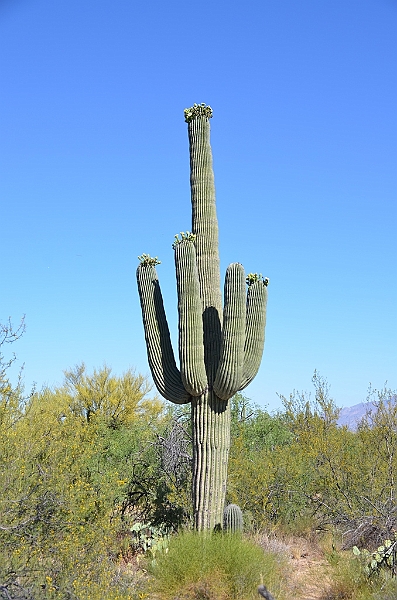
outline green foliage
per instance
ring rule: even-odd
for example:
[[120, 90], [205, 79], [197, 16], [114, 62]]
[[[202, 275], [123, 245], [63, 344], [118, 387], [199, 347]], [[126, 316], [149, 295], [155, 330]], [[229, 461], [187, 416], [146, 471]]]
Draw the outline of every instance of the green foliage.
[[0, 517], [0, 584], [9, 595], [18, 589], [28, 598], [84, 599], [101, 600], [104, 590], [112, 588], [107, 597], [113, 599], [131, 597], [127, 590], [128, 573], [121, 575], [118, 556], [120, 552], [119, 536], [128, 526], [127, 514], [123, 520], [121, 508], [134, 461], [139, 461], [141, 449], [153, 439], [150, 427], [164, 419], [159, 401], [145, 398], [148, 387], [144, 379], [129, 372], [120, 378], [111, 376], [108, 367], [88, 376], [82, 367], [67, 373], [64, 386], [54, 390], [45, 389], [19, 405], [3, 402], [3, 417], [0, 423], [0, 487], [2, 491]]
[[130, 529], [132, 536], [132, 540], [131, 545], [135, 553], [141, 552], [146, 553], [149, 551], [154, 560], [157, 553], [165, 551], [168, 547], [169, 537], [167, 529], [153, 526], [151, 523], [145, 523], [137, 521]]
[[227, 497], [229, 502], [240, 504], [244, 514], [246, 525], [250, 524], [256, 528], [269, 524], [271, 520], [278, 519], [277, 509], [279, 486], [277, 475], [284, 467], [289, 469], [296, 464], [286, 460], [290, 445], [294, 437], [286, 425], [284, 417], [279, 414], [271, 415], [254, 405], [243, 394], [239, 393], [231, 399], [232, 438]]
[[[324, 600], [338, 600], [342, 599], [351, 600], [374, 600], [378, 598], [377, 593], [381, 590], [384, 591], [389, 582], [383, 578], [377, 581], [370, 581], [358, 562], [356, 557], [339, 552], [333, 552], [331, 557], [329, 557], [330, 566], [329, 577], [330, 582], [326, 594], [324, 594]], [[378, 600], [386, 598], [381, 595]]]
[[339, 411], [330, 395], [330, 389], [327, 381], [315, 372], [312, 380], [315, 388], [315, 395], [313, 401], [309, 393], [293, 392], [288, 399], [282, 397], [285, 410], [285, 422], [293, 436], [293, 440], [284, 451], [280, 450], [277, 457], [279, 461], [275, 474], [277, 495], [281, 505], [278, 510], [278, 516], [286, 525], [296, 519], [312, 517], [319, 527], [331, 524], [343, 527], [348, 524], [355, 515], [355, 502], [359, 499], [358, 486], [362, 484], [360, 453], [360, 449], [354, 433], [345, 428], [338, 427], [337, 422]]
[[[8, 581], [12, 573], [16, 574], [15, 579], [36, 593], [49, 577], [58, 585], [65, 576], [64, 562], [71, 564], [73, 553], [77, 562], [82, 553], [87, 554], [94, 541], [87, 526], [95, 520], [98, 531], [103, 531], [103, 506], [95, 490], [84, 475], [85, 459], [81, 453], [81, 447], [90, 447], [91, 437], [87, 427], [75, 427], [75, 423], [64, 417], [63, 408], [49, 406], [48, 399], [44, 397], [39, 404], [36, 398], [31, 401], [26, 416], [21, 417], [13, 427], [1, 430], [0, 457], [2, 465], [0, 476], [0, 485], [2, 489], [0, 545], [2, 549], [0, 564], [0, 580]], [[78, 552], [72, 552], [72, 538], [79, 536]], [[99, 553], [104, 555], [104, 546]]]
[[25, 321], [23, 316], [17, 328], [13, 325], [10, 318], [5, 324], [0, 323], [0, 427], [10, 427], [20, 418], [23, 413], [24, 405], [27, 399], [24, 395], [24, 389], [22, 377], [23, 372], [23, 368], [20, 369], [16, 378], [16, 384], [13, 384], [10, 379], [10, 372], [15, 365], [16, 357], [13, 352], [7, 356], [4, 354], [5, 348], [18, 340], [25, 333]]
[[278, 446], [283, 446], [290, 443], [293, 438], [291, 432], [286, 423], [285, 417], [279, 413], [272, 415], [261, 409], [240, 392], [233, 396], [231, 400], [231, 423], [232, 439], [241, 439], [246, 452], [250, 452], [255, 453], [266, 449], [273, 450]]
[[299, 392], [294, 390], [288, 399], [281, 395], [279, 396], [284, 406], [286, 419], [291, 429], [299, 433], [309, 427], [313, 419], [319, 419], [326, 425], [336, 425], [339, 416], [340, 410], [330, 396], [330, 386], [325, 378], [315, 371], [312, 380], [313, 385], [315, 389], [315, 395], [312, 401], [311, 394]]
[[[94, 369], [92, 374], [87, 374], [85, 365], [82, 363], [71, 370], [65, 371], [65, 382], [63, 388], [58, 391], [67, 398], [70, 410], [77, 416], [81, 416], [89, 422], [94, 419], [105, 424], [111, 428], [116, 429], [122, 426], [132, 425], [139, 420], [140, 414], [144, 414], [148, 407], [145, 402], [145, 398], [150, 391], [151, 387], [146, 378], [141, 375], [137, 375], [130, 369], [120, 377], [113, 376], [109, 367], [105, 366], [98, 370]], [[162, 403], [151, 400], [151, 409], [155, 417], [162, 409]]]
[[284, 575], [283, 570], [285, 566], [280, 559], [269, 553], [265, 553], [254, 543], [240, 536], [226, 536], [214, 534], [202, 534], [194, 532], [184, 532], [170, 539], [167, 553], [159, 555], [155, 564], [150, 567], [153, 578], [151, 592], [160, 600], [173, 600], [177, 598], [185, 600], [253, 600], [257, 598], [257, 587], [262, 577], [278, 600], [285, 598], [283, 586]]
[[393, 529], [397, 527], [395, 505], [395, 484], [397, 465], [397, 408], [394, 391], [387, 389], [370, 391], [371, 408], [356, 432], [337, 425], [339, 410], [330, 394], [330, 388], [326, 380], [315, 371], [313, 379], [315, 395], [293, 391], [288, 399], [282, 397], [285, 412], [272, 416], [251, 406], [245, 397], [237, 396], [232, 401], [232, 428], [234, 439], [231, 449], [228, 500], [239, 504], [245, 512], [250, 514], [256, 526], [281, 526], [290, 530], [299, 524], [310, 523], [314, 527], [337, 527], [343, 534], [344, 546], [348, 548], [354, 545], [378, 545], [386, 537], [392, 539]]
[[132, 460], [130, 464], [130, 474], [124, 490], [124, 496], [121, 508], [123, 516], [126, 520], [131, 513], [139, 521], [148, 522], [153, 526], [168, 531], [176, 531], [180, 526], [189, 524], [192, 518], [191, 503], [191, 440], [186, 429], [190, 416], [184, 407], [167, 407], [160, 421], [152, 422], [149, 430], [145, 426], [146, 434], [150, 431], [152, 437], [148, 443], [141, 444], [139, 450], [139, 459]]

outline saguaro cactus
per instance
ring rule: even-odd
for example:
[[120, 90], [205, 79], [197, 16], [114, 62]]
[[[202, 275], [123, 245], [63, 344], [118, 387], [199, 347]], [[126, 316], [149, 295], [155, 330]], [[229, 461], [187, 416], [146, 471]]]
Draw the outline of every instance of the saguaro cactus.
[[174, 244], [179, 316], [179, 348], [180, 370], [176, 365], [156, 270], [157, 259], [144, 254], [140, 257], [137, 275], [149, 364], [155, 384], [163, 397], [177, 404], [191, 403], [191, 413], [193, 449], [193, 510], [197, 529], [206, 529], [222, 523], [227, 477], [227, 468], [230, 440], [230, 408], [228, 400], [238, 391], [246, 387], [257, 373], [263, 353], [268, 280], [259, 275], [250, 273], [246, 278], [242, 264], [234, 263], [227, 268], [224, 290], [224, 307], [222, 311], [217, 222], [209, 120], [213, 116], [211, 107], [201, 104], [185, 110], [185, 120], [188, 125], [192, 214], [192, 231], [175, 236]]

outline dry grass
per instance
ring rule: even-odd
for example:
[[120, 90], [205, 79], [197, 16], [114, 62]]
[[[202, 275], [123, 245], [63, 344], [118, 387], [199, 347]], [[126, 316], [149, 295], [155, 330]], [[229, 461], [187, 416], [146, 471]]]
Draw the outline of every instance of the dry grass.
[[285, 600], [285, 570], [286, 560], [272, 552], [265, 552], [252, 540], [240, 535], [208, 535], [191, 532], [184, 532], [171, 539], [168, 552], [156, 558], [156, 563], [151, 567], [152, 581], [152, 595], [162, 600], [257, 600], [257, 586], [263, 581], [278, 600]]
[[[256, 534], [251, 541], [262, 549], [266, 558], [264, 567], [265, 583], [277, 600], [397, 600], [397, 582], [384, 574], [372, 582], [368, 581], [351, 551], [342, 551], [332, 535], [323, 535], [311, 534], [304, 537], [273, 532]], [[255, 600], [259, 598], [256, 593], [257, 575], [252, 581], [248, 578], [243, 586], [239, 585], [230, 587], [231, 578], [240, 577], [242, 572], [251, 567], [252, 556], [243, 567], [241, 561], [241, 550], [234, 548], [229, 557], [211, 548], [207, 548], [210, 567], [206, 567], [203, 561], [203, 555], [197, 556], [197, 547], [189, 548], [190, 540], [187, 545], [185, 540], [180, 550], [181, 570], [174, 582], [168, 565], [161, 575], [161, 579], [165, 578], [166, 585], [154, 586], [147, 595], [134, 595], [133, 598], [150, 598], [150, 600], [233, 600], [243, 598]], [[139, 565], [134, 565], [132, 577], [137, 585], [136, 591], [144, 591], [147, 572], [141, 579]], [[197, 561], [200, 566], [198, 572], [194, 566]], [[236, 560], [236, 551], [240, 552], [240, 557]], [[176, 566], [172, 560], [172, 570]], [[272, 563], [266, 562], [272, 557]], [[185, 574], [190, 570], [190, 575]]]
[[266, 533], [262, 532], [254, 535], [254, 541], [266, 552], [278, 555], [283, 561], [287, 561], [287, 576], [288, 598], [295, 600], [320, 600], [327, 591], [329, 584], [329, 566], [326, 559], [322, 541], [314, 532], [306, 532], [304, 536], [294, 535], [278, 532]]

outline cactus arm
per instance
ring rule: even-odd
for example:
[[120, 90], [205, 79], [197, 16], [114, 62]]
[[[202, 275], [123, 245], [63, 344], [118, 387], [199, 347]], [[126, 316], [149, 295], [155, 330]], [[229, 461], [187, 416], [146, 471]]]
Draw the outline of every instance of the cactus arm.
[[184, 404], [190, 402], [190, 395], [183, 386], [180, 373], [176, 366], [170, 338], [169, 330], [164, 309], [162, 296], [156, 270], [153, 265], [140, 263], [137, 270], [137, 278], [147, 349], [148, 359], [154, 382], [161, 395], [166, 399], [178, 404]]
[[244, 361], [242, 379], [239, 387], [239, 391], [247, 387], [256, 375], [259, 369], [263, 352], [265, 339], [266, 312], [267, 298], [267, 288], [268, 280], [260, 278], [250, 284], [248, 277], [247, 279], [249, 286], [247, 296], [247, 308], [246, 329], [244, 353]]
[[224, 304], [222, 338], [221, 355], [220, 361], [214, 384], [214, 390], [218, 397], [225, 401], [231, 398], [239, 389], [241, 383], [244, 358], [244, 352], [246, 321], [246, 285], [244, 267], [238, 263], [232, 263], [228, 268], [226, 272], [224, 292]]
[[184, 387], [192, 396], [200, 396], [207, 387], [207, 379], [204, 358], [203, 333], [202, 306], [200, 295], [199, 282], [197, 269], [195, 247], [192, 239], [183, 239], [174, 243], [176, 273], [178, 297], [179, 329], [179, 351], [181, 376]]

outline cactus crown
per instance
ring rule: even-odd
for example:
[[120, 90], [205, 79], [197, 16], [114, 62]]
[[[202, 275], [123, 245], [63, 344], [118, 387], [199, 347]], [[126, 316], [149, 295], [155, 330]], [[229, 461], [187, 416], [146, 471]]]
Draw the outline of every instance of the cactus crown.
[[148, 254], [143, 253], [141, 256], [138, 256], [139, 262], [140, 260], [141, 265], [146, 266], [155, 266], [162, 263], [161, 262], [156, 255], [156, 257], [152, 257]]
[[194, 119], [200, 116], [203, 116], [208, 118], [212, 118], [213, 114], [212, 108], [204, 103], [199, 104], [194, 104], [192, 107], [184, 109], [185, 122], [189, 123]]
[[269, 282], [269, 280], [267, 277], [263, 277], [262, 274], [254, 273], [249, 273], [246, 278], [246, 282], [249, 287], [253, 284], [258, 281], [262, 281], [265, 286], [267, 286]]
[[193, 242], [196, 238], [196, 235], [188, 231], [186, 232], [180, 232], [180, 234], [176, 234], [174, 237], [174, 241], [172, 245], [172, 247], [174, 250], [176, 246], [184, 241], [188, 240]]

